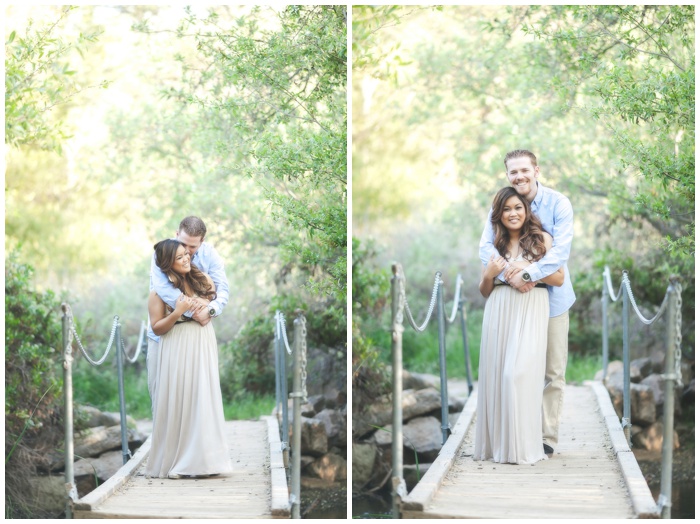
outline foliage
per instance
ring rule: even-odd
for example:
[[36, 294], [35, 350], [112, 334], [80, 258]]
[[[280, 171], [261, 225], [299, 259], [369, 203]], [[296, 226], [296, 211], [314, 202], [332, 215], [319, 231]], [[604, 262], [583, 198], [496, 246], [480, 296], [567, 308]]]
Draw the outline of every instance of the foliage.
[[34, 291], [31, 283], [33, 271], [31, 267], [18, 263], [16, 253], [11, 253], [5, 268], [5, 456], [6, 480], [5, 503], [13, 518], [33, 515], [32, 502], [27, 488], [30, 476], [36, 472], [37, 467], [45, 465], [47, 452], [55, 447], [62, 437], [62, 433], [55, 430], [61, 419], [61, 383], [58, 377], [62, 330], [57, 314], [59, 302], [52, 291], [42, 293]]
[[621, 172], [644, 178], [646, 183], [639, 183], [634, 199], [630, 199], [628, 187], [621, 183], [610, 184], [606, 189], [612, 208], [619, 207], [619, 219], [645, 220], [661, 232], [667, 239], [667, 251], [688, 257], [694, 254], [695, 149], [694, 6], [553, 6], [543, 10], [535, 8], [527, 18], [534, 21], [524, 29], [550, 44], [545, 52], [535, 55], [539, 60], [557, 63], [559, 71], [548, 80], [554, 89], [564, 92], [567, 99], [574, 100], [579, 90], [595, 97], [580, 108], [594, 118], [603, 120], [618, 146]]
[[[306, 286], [322, 297], [331, 297], [340, 305], [345, 303], [346, 283], [346, 94], [346, 15], [344, 6], [289, 6], [279, 12], [274, 29], [262, 28], [262, 9], [254, 8], [255, 16], [238, 18], [236, 26], [225, 30], [218, 26], [219, 18], [214, 12], [204, 23], [192, 17], [185, 21], [181, 31], [196, 31], [196, 45], [205, 67], [195, 69], [184, 63], [184, 87], [167, 91], [169, 96], [190, 104], [211, 124], [207, 132], [222, 162], [219, 171], [223, 177], [251, 177], [271, 205], [271, 219], [261, 233], [279, 244], [284, 261], [303, 269], [308, 276]], [[227, 139], [231, 133], [237, 140]]]
[[[99, 33], [80, 34], [75, 42], [67, 42], [57, 35], [60, 26], [74, 6], [64, 6], [60, 15], [54, 22], [35, 29], [31, 20], [24, 36], [19, 36], [15, 30], [10, 32], [5, 43], [5, 143], [15, 146], [30, 145], [60, 151], [67, 136], [62, 123], [51, 116], [51, 111], [59, 105], [64, 104], [84, 88], [76, 84], [73, 78], [76, 72], [69, 67], [68, 56], [74, 51], [83, 53], [89, 44], [96, 41]], [[104, 82], [98, 87], [107, 87]]]

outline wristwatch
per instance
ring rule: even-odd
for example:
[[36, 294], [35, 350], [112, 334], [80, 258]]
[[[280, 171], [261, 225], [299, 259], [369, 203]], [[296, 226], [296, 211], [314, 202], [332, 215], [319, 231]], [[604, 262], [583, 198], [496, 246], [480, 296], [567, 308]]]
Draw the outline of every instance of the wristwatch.
[[531, 277], [529, 273], [527, 271], [523, 271], [522, 276], [523, 281], [528, 282], [532, 281], [531, 280]]
[[214, 317], [216, 315], [216, 311], [215, 308], [211, 307], [208, 310], [211, 317]]

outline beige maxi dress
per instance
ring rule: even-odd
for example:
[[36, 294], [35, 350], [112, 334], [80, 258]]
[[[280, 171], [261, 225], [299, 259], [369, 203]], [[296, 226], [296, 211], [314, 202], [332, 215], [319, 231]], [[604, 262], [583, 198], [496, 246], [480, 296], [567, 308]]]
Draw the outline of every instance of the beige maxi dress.
[[549, 313], [549, 297], [547, 288], [537, 287], [526, 293], [522, 293], [507, 285], [497, 285], [487, 300], [484, 312], [480, 353], [474, 460], [492, 460], [499, 463], [530, 464], [547, 458], [543, 451], [542, 430], [542, 408]]
[[155, 389], [152, 442], [146, 469], [146, 477], [202, 476], [216, 474], [230, 474], [232, 470], [224, 429], [224, 416], [218, 365], [218, 349], [214, 329], [211, 322], [204, 326], [194, 321], [178, 323], [160, 338]]

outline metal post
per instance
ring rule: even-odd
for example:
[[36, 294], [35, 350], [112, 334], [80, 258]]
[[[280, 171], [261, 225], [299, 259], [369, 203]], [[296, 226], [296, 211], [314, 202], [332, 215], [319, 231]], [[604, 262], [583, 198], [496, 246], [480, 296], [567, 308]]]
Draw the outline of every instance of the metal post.
[[473, 390], [473, 380], [470, 357], [468, 339], [467, 326], [466, 322], [465, 301], [460, 298], [459, 303], [459, 311], [461, 324], [462, 336], [465, 358], [466, 373], [468, 389], [468, 396], [470, 396]]
[[668, 289], [669, 297], [667, 335], [667, 344], [665, 360], [664, 389], [664, 400], [663, 431], [661, 485], [660, 489], [659, 504], [662, 518], [671, 518], [672, 472], [673, 465], [674, 421], [674, 403], [675, 399], [674, 386], [677, 379], [676, 372], [676, 360], [679, 356], [680, 350], [677, 346], [680, 342], [677, 338], [677, 325], [680, 313], [679, 307], [680, 285], [676, 277], [672, 277]]
[[62, 324], [62, 329], [64, 380], [64, 427], [65, 431], [64, 436], [65, 469], [64, 474], [67, 493], [66, 506], [66, 519], [72, 519], [72, 505], [73, 501], [77, 500], [78, 496], [74, 478], [74, 452], [73, 429], [73, 398], [72, 375], [72, 346], [69, 342], [70, 328], [71, 318], [68, 313], [70, 307], [64, 303], [61, 306], [63, 311]]
[[278, 350], [280, 362], [280, 367], [279, 371], [280, 377], [280, 395], [282, 402], [281, 406], [282, 412], [282, 423], [281, 427], [282, 435], [283, 459], [286, 466], [288, 467], [289, 461], [289, 427], [288, 404], [288, 395], [286, 349], [284, 341], [284, 334], [281, 329], [285, 329], [284, 324], [280, 322], [280, 336], [278, 340]]
[[402, 380], [402, 338], [403, 328], [402, 321], [401, 282], [403, 275], [400, 265], [394, 264], [392, 268], [393, 276], [391, 281], [392, 303], [392, 381], [393, 387], [392, 406], [392, 516], [396, 519], [400, 518], [400, 506], [402, 494], [405, 490], [405, 482], [403, 476], [403, 443], [402, 426], [403, 422], [402, 407], [402, 395], [403, 391]]
[[[629, 301], [628, 290], [623, 288], [623, 365], [624, 373], [623, 396], [623, 414], [622, 425], [625, 436], [629, 445], [631, 445], [631, 419], [630, 396], [630, 366], [629, 343]], [[623, 286], [627, 281], [627, 271], [623, 272]]]
[[608, 317], [607, 310], [608, 312], [609, 294], [607, 288], [606, 278], [607, 267], [604, 273], [603, 280], [603, 288], [601, 300], [602, 310], [602, 338], [603, 360], [603, 373], [602, 382], [606, 384], [608, 361], [609, 363], [609, 351], [608, 328]]
[[298, 317], [294, 322], [294, 349], [293, 372], [293, 415], [292, 448], [292, 473], [291, 492], [292, 518], [296, 519], [300, 519], [300, 505], [301, 501], [300, 490], [301, 450], [301, 402], [303, 394], [301, 380], [301, 319]]
[[[281, 413], [282, 398], [287, 399], [281, 396], [280, 374], [281, 376], [280, 361], [281, 357], [280, 352], [281, 351], [280, 344], [280, 339], [281, 339], [279, 311], [277, 311], [275, 315], [275, 333], [274, 346], [275, 368], [275, 391], [276, 405], [278, 421]], [[284, 441], [284, 438], [280, 439]]]
[[121, 326], [119, 322], [119, 317], [114, 317], [117, 323], [116, 330], [116, 353], [118, 373], [118, 389], [120, 408], [121, 436], [123, 461], [123, 465], [127, 463], [131, 455], [128, 445], [127, 428], [123, 373], [123, 348], [121, 334]]
[[449, 435], [450, 427], [448, 415], [448, 399], [447, 384], [446, 359], [445, 336], [446, 326], [444, 306], [444, 295], [443, 282], [439, 273], [439, 277], [437, 293], [439, 350], [440, 372], [441, 402], [442, 433], [443, 437], [443, 446]]

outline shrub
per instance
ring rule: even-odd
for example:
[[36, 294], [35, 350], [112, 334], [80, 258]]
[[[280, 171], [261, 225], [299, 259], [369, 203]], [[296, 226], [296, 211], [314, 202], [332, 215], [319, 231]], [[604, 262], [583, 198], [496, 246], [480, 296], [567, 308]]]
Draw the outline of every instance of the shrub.
[[61, 336], [61, 324], [58, 317], [59, 302], [52, 291], [42, 293], [32, 290], [30, 286], [33, 270], [30, 266], [18, 263], [18, 253], [12, 253], [6, 262], [5, 277], [5, 466], [6, 483], [5, 496], [6, 517], [13, 518], [40, 517], [33, 506], [29, 488], [29, 479], [39, 467], [45, 466], [47, 451], [62, 446], [61, 383], [57, 377], [57, 364], [60, 358]]

